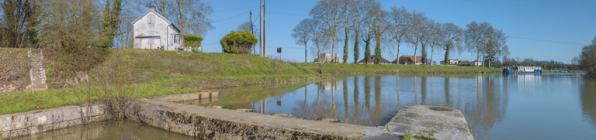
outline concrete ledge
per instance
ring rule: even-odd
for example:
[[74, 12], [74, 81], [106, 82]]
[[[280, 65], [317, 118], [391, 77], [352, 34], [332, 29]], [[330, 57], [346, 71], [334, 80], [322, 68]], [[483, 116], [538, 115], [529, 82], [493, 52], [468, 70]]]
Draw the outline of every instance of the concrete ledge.
[[194, 100], [211, 99], [219, 96], [219, 92], [197, 92], [199, 93], [180, 94], [175, 95], [161, 96], [155, 97], [152, 99], [158, 100], [174, 102], [178, 102]]
[[470, 132], [466, 121], [460, 110], [450, 108], [434, 106], [418, 105], [420, 106], [410, 106], [404, 107], [398, 111], [394, 118], [387, 124], [385, 126], [385, 130], [376, 128], [367, 129], [367, 136], [363, 139], [402, 139], [404, 134], [408, 131], [415, 135], [431, 135], [440, 140], [473, 140], [474, 138]]
[[128, 121], [135, 121], [143, 123], [170, 131], [196, 137], [200, 139], [358, 139], [365, 135], [367, 127], [358, 125], [328, 122], [287, 117], [282, 117], [270, 115], [232, 110], [207, 108], [199, 106], [174, 103], [157, 100], [140, 100], [134, 105], [126, 109], [126, 114]]
[[103, 104], [97, 104], [93, 105], [70, 106], [41, 110], [37, 110], [26, 112], [4, 115], [0, 115], [0, 139], [8, 139], [53, 130], [87, 123], [103, 121], [107, 120], [107, 117], [104, 111]]

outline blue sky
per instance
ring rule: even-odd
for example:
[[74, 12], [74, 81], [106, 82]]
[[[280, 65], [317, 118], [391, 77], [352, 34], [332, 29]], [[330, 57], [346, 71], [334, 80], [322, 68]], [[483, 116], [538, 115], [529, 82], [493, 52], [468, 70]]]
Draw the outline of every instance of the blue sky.
[[[538, 60], [552, 60], [570, 63], [572, 58], [578, 55], [582, 47], [590, 43], [596, 35], [596, 6], [596, 1], [590, 0], [567, 0], [563, 1], [555, 0], [379, 0], [386, 11], [395, 6], [404, 6], [412, 10], [425, 12], [428, 18], [441, 22], [451, 22], [465, 29], [465, 25], [473, 21], [491, 23], [494, 28], [501, 29], [509, 37], [507, 43], [511, 53], [510, 57], [531, 58]], [[298, 62], [304, 62], [304, 46], [295, 44], [295, 40], [291, 36], [292, 30], [302, 19], [309, 18], [310, 9], [314, 7], [318, 0], [267, 0], [267, 55], [278, 55], [275, 48], [283, 47], [282, 59]], [[253, 19], [258, 27], [259, 0], [203, 0], [214, 8], [214, 12], [210, 16], [216, 28], [205, 35], [202, 43], [205, 52], [221, 52], [219, 41], [224, 35], [236, 29], [241, 23], [249, 20], [249, 9], [253, 11]], [[451, 59], [475, 60], [477, 56], [473, 53], [465, 52], [459, 54], [451, 55]], [[413, 55], [414, 49], [407, 44], [401, 47], [401, 55]], [[391, 61], [396, 58], [395, 53], [396, 48], [392, 46], [393, 53], [384, 50], [383, 57]], [[444, 56], [444, 51], [438, 51], [434, 56], [434, 61], [440, 61]], [[336, 51], [342, 58], [343, 50], [343, 40], [335, 46], [340, 46]], [[349, 62], [353, 61], [352, 41], [350, 41], [350, 55]], [[312, 62], [314, 58], [309, 51], [308, 61]], [[362, 48], [360, 57], [363, 57], [364, 50]]]

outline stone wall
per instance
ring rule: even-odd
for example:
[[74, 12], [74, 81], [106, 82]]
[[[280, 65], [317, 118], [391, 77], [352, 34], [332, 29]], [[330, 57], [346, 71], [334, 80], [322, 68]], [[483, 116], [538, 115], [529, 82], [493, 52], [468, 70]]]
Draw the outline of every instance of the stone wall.
[[26, 112], [4, 115], [0, 115], [0, 139], [8, 139], [42, 132], [49, 131], [72, 126], [108, 120], [105, 114], [104, 109], [102, 104], [97, 104], [93, 105], [71, 106], [42, 110], [37, 110]]

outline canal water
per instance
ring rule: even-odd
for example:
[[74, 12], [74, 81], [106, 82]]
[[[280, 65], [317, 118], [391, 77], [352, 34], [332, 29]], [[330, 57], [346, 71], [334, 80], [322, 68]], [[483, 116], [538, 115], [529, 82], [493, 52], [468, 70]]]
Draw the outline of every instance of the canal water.
[[257, 112], [269, 114], [280, 113], [289, 114], [295, 117], [315, 120], [325, 118], [339, 119], [342, 123], [346, 123], [370, 126], [383, 126], [392, 118], [401, 107], [413, 105], [428, 105], [448, 107], [459, 109], [464, 115], [477, 139], [596, 139], [596, 81], [584, 79], [581, 74], [510, 75], [483, 74], [481, 75], [451, 75], [387, 76], [359, 76], [347, 77], [315, 83], [306, 83], [286, 85], [246, 87], [227, 90], [222, 92], [222, 96], [216, 99], [195, 101], [189, 103], [203, 105], [219, 105], [229, 109], [248, 108], [253, 109]]
[[131, 123], [123, 121], [109, 121], [107, 122], [103, 122], [95, 123], [88, 125], [82, 125], [65, 128], [41, 133], [23, 137], [17, 138], [17, 140], [29, 140], [33, 139], [40, 140], [193, 140], [195, 138], [179, 134], [173, 133], [157, 128], [142, 124]]

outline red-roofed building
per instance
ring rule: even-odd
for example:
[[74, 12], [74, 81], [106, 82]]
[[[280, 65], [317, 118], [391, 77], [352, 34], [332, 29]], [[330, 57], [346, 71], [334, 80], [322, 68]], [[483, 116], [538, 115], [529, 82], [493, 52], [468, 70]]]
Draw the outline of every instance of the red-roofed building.
[[[414, 57], [415, 56], [406, 55], [402, 55], [399, 59], [399, 64], [414, 64]], [[415, 64], [418, 65], [422, 64], [422, 57], [420, 56], [416, 56], [415, 59], [416, 57], [416, 62]], [[390, 63], [396, 64], [398, 63], [397, 61], [398, 59], [397, 59]]]
[[[370, 58], [371, 62], [368, 63], [371, 64], [372, 64], [377, 62], [376, 57], [375, 55], [371, 55]], [[381, 57], [380, 64], [390, 64], [390, 61], [386, 60], [386, 59]], [[358, 62], [359, 63], [363, 64], [366, 63], [365, 59], [363, 59]]]

